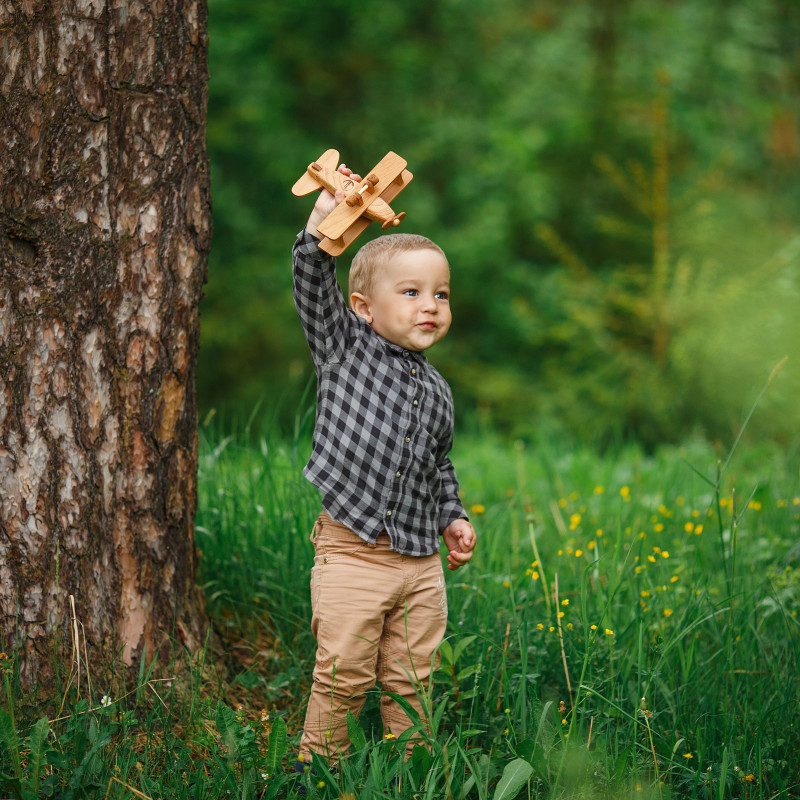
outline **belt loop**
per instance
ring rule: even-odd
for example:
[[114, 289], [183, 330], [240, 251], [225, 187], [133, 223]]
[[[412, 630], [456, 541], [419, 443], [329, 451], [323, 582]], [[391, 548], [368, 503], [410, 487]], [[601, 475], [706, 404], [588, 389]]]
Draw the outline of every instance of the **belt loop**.
[[309, 539], [312, 543], [312, 544], [316, 545], [316, 542], [318, 529], [319, 519], [315, 520]]

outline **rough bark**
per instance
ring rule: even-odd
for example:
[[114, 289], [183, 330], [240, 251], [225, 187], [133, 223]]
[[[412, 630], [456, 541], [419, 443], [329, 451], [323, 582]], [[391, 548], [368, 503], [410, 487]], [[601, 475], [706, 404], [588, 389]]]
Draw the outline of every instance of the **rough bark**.
[[152, 655], [173, 632], [190, 648], [201, 638], [204, 618], [195, 579], [194, 519], [196, 508], [197, 427], [194, 382], [199, 330], [198, 312], [210, 241], [210, 183], [204, 136], [207, 76], [206, 6], [199, 0], [0, 0], [0, 639], [0, 649], [17, 649], [23, 682], [49, 674], [54, 641], [69, 644], [69, 595], [73, 595], [94, 667], [122, 658], [129, 665], [145, 651]]

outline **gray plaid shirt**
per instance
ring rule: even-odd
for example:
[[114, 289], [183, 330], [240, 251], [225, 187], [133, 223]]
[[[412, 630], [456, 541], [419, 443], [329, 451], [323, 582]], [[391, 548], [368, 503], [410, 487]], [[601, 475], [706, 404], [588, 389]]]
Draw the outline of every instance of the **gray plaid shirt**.
[[311, 352], [318, 379], [317, 412], [312, 454], [303, 474], [321, 491], [323, 507], [333, 519], [346, 525], [368, 542], [374, 542], [383, 530], [388, 531], [392, 549], [411, 556], [428, 556], [439, 549], [439, 534], [455, 519], [467, 517], [458, 496], [458, 481], [448, 454], [452, 446], [454, 415], [451, 388], [421, 353], [404, 349], [376, 334], [367, 322], [348, 309], [336, 279], [335, 260], [317, 247], [319, 241], [305, 231], [299, 234], [293, 249], [295, 302]]

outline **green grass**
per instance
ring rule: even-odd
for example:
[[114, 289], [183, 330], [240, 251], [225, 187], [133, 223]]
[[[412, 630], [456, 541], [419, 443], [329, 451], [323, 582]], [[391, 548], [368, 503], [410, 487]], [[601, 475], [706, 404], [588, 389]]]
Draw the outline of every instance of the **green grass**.
[[[409, 763], [402, 762], [403, 742], [383, 740], [375, 689], [359, 722], [349, 720], [354, 749], [335, 779], [318, 763], [317, 774], [291, 774], [313, 663], [308, 582], [313, 550], [308, 537], [320, 501], [300, 472], [310, 446], [303, 436], [254, 438], [248, 430], [224, 438], [206, 427], [201, 431], [198, 532], [202, 580], [216, 636], [200, 660], [155, 666], [151, 675], [141, 674], [138, 691], [103, 708], [99, 696], [69, 697], [64, 720], [38, 722], [35, 705], [15, 691], [12, 665], [6, 667], [6, 709], [0, 713], [0, 797], [134, 797], [133, 789], [149, 797], [287, 797], [301, 781], [311, 797], [528, 798], [766, 798], [799, 796], [800, 619], [800, 488], [797, 451], [770, 445], [742, 445], [727, 465], [728, 451], [697, 441], [647, 454], [632, 445], [606, 455], [560, 442], [503, 443], [491, 434], [460, 436], [453, 457], [480, 541], [472, 564], [448, 577], [450, 626], [430, 702], [432, 729], [429, 750], [418, 748]], [[187, 677], [179, 681], [152, 683], [181, 670]], [[388, 783], [400, 775], [400, 790]]]

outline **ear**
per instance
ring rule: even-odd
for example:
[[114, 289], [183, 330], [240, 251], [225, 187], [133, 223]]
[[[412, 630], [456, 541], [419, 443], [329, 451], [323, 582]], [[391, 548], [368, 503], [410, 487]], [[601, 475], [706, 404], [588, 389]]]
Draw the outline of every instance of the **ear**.
[[373, 316], [368, 298], [364, 295], [354, 291], [350, 296], [350, 307], [356, 314], [358, 316], [362, 318], [369, 324], [371, 324], [373, 320]]

